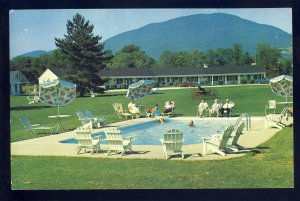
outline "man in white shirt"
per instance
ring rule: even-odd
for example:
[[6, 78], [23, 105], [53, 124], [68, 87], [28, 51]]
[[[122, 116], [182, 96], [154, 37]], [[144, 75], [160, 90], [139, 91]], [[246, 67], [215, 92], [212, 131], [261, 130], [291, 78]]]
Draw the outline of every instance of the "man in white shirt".
[[221, 111], [221, 115], [223, 118], [224, 114], [227, 114], [228, 118], [230, 115], [231, 111], [234, 106], [234, 103], [228, 99], [226, 99], [226, 103], [222, 106]]
[[219, 114], [219, 111], [222, 106], [222, 102], [221, 104], [218, 99], [215, 99], [213, 105], [212, 105], [210, 110], [209, 108], [209, 115], [210, 117], [216, 115], [218, 118]]
[[208, 102], [206, 102], [202, 99], [198, 107], [198, 110], [200, 118], [202, 118], [203, 114], [206, 109], [207, 111], [209, 107], [207, 103]]

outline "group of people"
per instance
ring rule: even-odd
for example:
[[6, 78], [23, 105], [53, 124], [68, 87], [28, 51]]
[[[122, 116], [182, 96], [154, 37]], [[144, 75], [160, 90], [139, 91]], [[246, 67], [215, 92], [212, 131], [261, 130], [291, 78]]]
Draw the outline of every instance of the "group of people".
[[199, 116], [202, 117], [203, 117], [203, 115], [204, 111], [208, 111], [208, 113], [209, 117], [216, 116], [222, 115], [221, 116], [223, 117], [226, 113], [229, 118], [231, 111], [235, 104], [230, 100], [228, 98], [223, 106], [222, 103], [218, 100], [220, 99], [215, 99], [214, 102], [210, 108], [207, 103], [204, 99], [202, 99], [198, 107]]

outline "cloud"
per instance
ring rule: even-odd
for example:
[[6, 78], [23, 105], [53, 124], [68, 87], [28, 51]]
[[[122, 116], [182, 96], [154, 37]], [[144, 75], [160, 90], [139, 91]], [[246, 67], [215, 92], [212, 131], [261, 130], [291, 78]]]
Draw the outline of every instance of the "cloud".
[[26, 28], [25, 27], [24, 32], [27, 32], [28, 30], [28, 28]]

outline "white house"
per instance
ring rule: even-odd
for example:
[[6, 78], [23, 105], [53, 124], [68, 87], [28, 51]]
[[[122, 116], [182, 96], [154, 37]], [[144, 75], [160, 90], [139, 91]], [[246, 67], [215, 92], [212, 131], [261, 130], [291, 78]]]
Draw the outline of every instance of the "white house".
[[46, 69], [44, 73], [38, 78], [39, 84], [51, 81], [57, 80], [60, 78], [49, 69]]
[[30, 83], [29, 82], [25, 76], [19, 71], [10, 71], [10, 95], [19, 95], [23, 93], [21, 87], [21, 85], [26, 84]]

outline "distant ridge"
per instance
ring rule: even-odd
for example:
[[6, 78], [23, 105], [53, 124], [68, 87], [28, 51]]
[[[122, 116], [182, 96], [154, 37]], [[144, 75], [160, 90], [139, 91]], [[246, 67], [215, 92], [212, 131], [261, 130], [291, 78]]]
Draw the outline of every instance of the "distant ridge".
[[42, 50], [35, 50], [37, 51], [32, 51], [21, 55], [19, 56], [28, 57], [34, 57], [35, 58], [40, 56], [44, 54], [50, 54], [54, 51], [49, 51], [49, 52]]
[[200, 14], [181, 17], [159, 23], [153, 23], [137, 29], [119, 34], [104, 41], [106, 49], [110, 49], [114, 52], [118, 51], [127, 44], [134, 44], [138, 46], [153, 58], [158, 59], [161, 53], [166, 50], [173, 51], [190, 51], [197, 50], [206, 51], [210, 49], [225, 48], [230, 48], [233, 44], [238, 43], [242, 44], [243, 50], [253, 54], [257, 45], [262, 43], [281, 48], [287, 48], [291, 46], [292, 40], [291, 34], [289, 34], [275, 27], [268, 25], [260, 24], [232, 15], [221, 13], [216, 13], [212, 14]]

